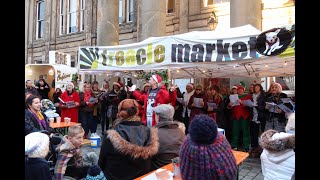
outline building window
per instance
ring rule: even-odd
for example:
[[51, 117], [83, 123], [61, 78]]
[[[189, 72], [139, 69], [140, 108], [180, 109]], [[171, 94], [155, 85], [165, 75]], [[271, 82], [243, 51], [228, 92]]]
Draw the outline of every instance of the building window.
[[175, 0], [167, 0], [167, 14], [170, 14], [175, 12]]
[[119, 24], [123, 23], [123, 14], [122, 7], [123, 9], [123, 4], [122, 0], [119, 0]]
[[134, 1], [132, 0], [119, 0], [119, 24], [131, 22], [133, 21], [133, 13], [134, 13], [133, 11]]
[[36, 36], [37, 40], [39, 38], [43, 38], [44, 32], [44, 1], [42, 0], [37, 2], [37, 17], [36, 32]]
[[69, 1], [68, 12], [68, 27], [67, 25], [68, 29], [68, 33], [74, 33], [78, 31], [77, 26], [77, 0], [69, 0], [68, 3]]
[[127, 0], [127, 4], [126, 8], [127, 6], [127, 12], [126, 10], [127, 14], [127, 22], [132, 22], [133, 20], [133, 0]]
[[85, 6], [85, 0], [80, 0], [80, 31], [84, 31], [84, 16], [85, 12], [84, 14]]
[[64, 31], [63, 28], [64, 30], [64, 0], [60, 0], [60, 8], [59, 15], [60, 13], [59, 22], [59, 35], [62, 35]]

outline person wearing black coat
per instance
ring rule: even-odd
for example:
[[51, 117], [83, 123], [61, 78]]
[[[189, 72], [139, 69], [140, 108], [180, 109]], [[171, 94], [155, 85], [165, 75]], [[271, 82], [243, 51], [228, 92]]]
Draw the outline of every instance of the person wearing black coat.
[[266, 120], [265, 131], [271, 129], [275, 130], [279, 132], [285, 132], [285, 128], [287, 121], [287, 119], [284, 111], [283, 111], [275, 105], [273, 105], [270, 103], [277, 104], [281, 104], [282, 102], [281, 98], [287, 98], [286, 94], [281, 92], [282, 90], [282, 86], [278, 83], [273, 82], [270, 86], [270, 90], [266, 96], [266, 107], [265, 107], [268, 111], [266, 115]]
[[49, 87], [48, 83], [46, 83], [44, 79], [40, 79], [38, 83], [39, 84], [36, 84], [35, 88], [36, 88], [40, 96], [41, 100], [44, 99], [49, 99], [48, 93], [50, 92], [50, 85]]
[[147, 173], [151, 170], [151, 159], [158, 151], [159, 147], [158, 136], [158, 132], [155, 127], [149, 128], [144, 125], [141, 121], [141, 119], [138, 115], [138, 107], [139, 105], [137, 101], [132, 99], [126, 99], [119, 103], [119, 108], [118, 119], [115, 121], [113, 129], [108, 130], [102, 139], [102, 143], [98, 163], [108, 180], [131, 180]]
[[36, 132], [44, 130], [48, 131], [49, 133], [53, 133], [56, 131], [52, 128], [51, 128], [48, 122], [47, 116], [43, 113], [40, 110], [40, 100], [38, 96], [30, 95], [26, 100], [25, 119], [25, 135], [29, 134], [33, 132]]
[[48, 161], [45, 158], [47, 155], [49, 151], [49, 136], [46, 134], [38, 132], [34, 132], [25, 136], [25, 180], [51, 180], [52, 178]]

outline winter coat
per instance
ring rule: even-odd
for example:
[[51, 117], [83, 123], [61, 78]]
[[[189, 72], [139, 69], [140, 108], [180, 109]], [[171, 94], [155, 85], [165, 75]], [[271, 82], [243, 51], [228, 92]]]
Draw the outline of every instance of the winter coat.
[[152, 158], [152, 170], [158, 169], [159, 168], [172, 162], [171, 160], [174, 158], [179, 156], [180, 147], [185, 139], [186, 138], [184, 130], [179, 128], [184, 126], [184, 124], [176, 121], [161, 121], [154, 127], [158, 128], [158, 130], [159, 144], [160, 144], [158, 153]]
[[[266, 100], [264, 101], [272, 103], [270, 102], [272, 102], [276, 104], [280, 104], [282, 102], [281, 99], [282, 98], [287, 98], [287, 95], [284, 93], [280, 93], [276, 94], [268, 93], [266, 96]], [[286, 116], [285, 118], [285, 113], [283, 112], [279, 113], [275, 113], [267, 111], [267, 115], [266, 120], [269, 121], [274, 121], [272, 120], [276, 119], [280, 122], [286, 122], [287, 120]]]
[[49, 123], [48, 123], [46, 115], [43, 112], [42, 114], [44, 118], [44, 120], [42, 120], [46, 122], [46, 129], [43, 129], [42, 127], [32, 113], [27, 109], [25, 109], [25, 135], [29, 134], [33, 132], [38, 132], [42, 130], [46, 130], [50, 133], [56, 132], [55, 131], [54, 129], [50, 127]]
[[191, 97], [194, 93], [196, 91], [192, 90], [190, 93], [186, 92], [183, 94], [183, 100], [184, 104], [183, 108], [182, 117], [184, 118], [187, 112], [188, 117], [190, 117], [191, 109], [188, 108], [188, 104]]
[[[71, 122], [78, 122], [78, 113], [79, 106], [78, 106], [71, 108], [62, 108], [62, 102], [60, 102], [59, 107], [60, 105], [61, 113], [61, 121], [63, 122], [65, 117], [67, 117], [71, 118]], [[71, 95], [68, 95], [68, 94], [67, 90], [63, 92], [60, 97], [64, 102], [72, 101], [77, 102], [80, 104], [80, 98], [78, 92], [74, 90], [73, 91]]]
[[[190, 98], [188, 104], [188, 108], [191, 109], [190, 118], [189, 117], [190, 121], [190, 125], [191, 123], [191, 122], [194, 116], [200, 114], [206, 114], [207, 110], [206, 112], [207, 102], [205, 100], [205, 95], [202, 93], [198, 94], [194, 93]], [[194, 99], [195, 98], [202, 98], [204, 102], [204, 106], [202, 108], [194, 107], [192, 106]]]
[[295, 135], [290, 134], [281, 132], [281, 134], [274, 130], [268, 130], [261, 135], [260, 146], [264, 149], [260, 157], [261, 161], [262, 172], [265, 180], [275, 180], [273, 179], [282, 180], [286, 180], [290, 179], [294, 173], [295, 169], [295, 154], [294, 150], [295, 144]]
[[[219, 95], [218, 97], [212, 100], [209, 100], [207, 96], [205, 100], [207, 102], [215, 103], [217, 106], [217, 108], [212, 111], [207, 111], [207, 114], [211, 117], [213, 117], [217, 123], [219, 128], [224, 128], [224, 111], [225, 107], [224, 100], [222, 95]], [[207, 109], [208, 107], [209, 106], [204, 107]], [[214, 114], [216, 115], [213, 115]]]
[[[155, 96], [154, 107], [155, 107], [159, 104], [167, 104], [172, 103], [172, 107], [173, 106], [175, 105], [176, 97], [176, 91], [170, 92], [170, 94], [168, 90], [166, 90], [165, 86], [162, 86], [157, 93], [156, 98]], [[146, 115], [148, 98], [150, 91], [150, 90], [146, 93], [148, 94], [141, 94], [140, 92], [136, 91], [135, 91], [131, 94], [139, 101], [143, 101], [144, 103], [144, 111], [142, 115], [142, 121], [146, 126], [147, 122], [147, 118]], [[152, 118], [152, 126], [155, 126], [157, 123], [155, 117], [155, 113], [153, 113]]]
[[151, 129], [147, 127], [141, 122], [139, 117], [136, 116], [127, 120], [123, 120], [117, 124], [113, 130], [108, 130], [102, 140], [102, 144], [99, 157], [98, 164], [101, 168], [108, 180], [131, 180], [147, 173], [151, 170], [151, 159], [158, 151], [159, 146], [158, 137], [158, 132], [156, 128], [152, 127]]
[[114, 89], [112, 89], [108, 97], [107, 98], [107, 107], [110, 106], [112, 106], [112, 113], [111, 117], [114, 119], [116, 119], [117, 118], [118, 108], [119, 103], [123, 100], [127, 98], [127, 94], [125, 90], [122, 89], [117, 92], [119, 93], [116, 93]]
[[257, 120], [261, 122], [265, 122], [266, 120], [266, 114], [267, 112], [265, 108], [266, 105], [265, 100], [265, 96], [264, 92], [260, 92], [260, 93], [257, 98], [257, 106], [253, 107], [257, 109], [258, 113], [258, 118]]
[[49, 165], [46, 159], [42, 158], [26, 158], [25, 163], [25, 180], [50, 180], [52, 179], [51, 174], [49, 169]]
[[[40, 96], [41, 100], [44, 99], [49, 99], [48, 94], [50, 91], [50, 86], [48, 85], [49, 84], [45, 82], [43, 86], [42, 86], [39, 84], [36, 85], [37, 88], [38, 86], [37, 90]], [[45, 89], [40, 89], [40, 87], [42, 87]]]
[[[81, 150], [80, 148], [77, 148], [64, 136], [61, 142], [56, 149], [58, 155], [54, 171], [55, 177], [58, 180], [63, 180], [65, 174], [66, 176], [68, 167], [68, 171], [71, 166], [79, 167], [83, 166], [83, 159], [82, 155]], [[83, 177], [86, 174], [82, 174]]]

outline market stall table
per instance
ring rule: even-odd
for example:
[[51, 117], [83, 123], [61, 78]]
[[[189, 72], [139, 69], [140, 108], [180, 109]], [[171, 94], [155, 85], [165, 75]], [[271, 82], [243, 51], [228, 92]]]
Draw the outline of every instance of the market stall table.
[[55, 129], [62, 135], [66, 135], [68, 131], [68, 127], [72, 126], [81, 125], [81, 123], [69, 122], [70, 123], [63, 122], [59, 122], [61, 123], [50, 123], [50, 127]]

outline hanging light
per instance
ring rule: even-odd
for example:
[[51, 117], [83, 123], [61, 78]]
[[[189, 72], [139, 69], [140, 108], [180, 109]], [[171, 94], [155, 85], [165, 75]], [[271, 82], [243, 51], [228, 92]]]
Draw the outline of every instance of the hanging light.
[[27, 75], [32, 75], [33, 73], [34, 72], [30, 69], [27, 70]]
[[50, 75], [54, 75], [54, 72], [52, 68], [48, 71], [49, 76]]
[[214, 11], [212, 11], [212, 12], [209, 18], [208, 17], [208, 22], [207, 23], [209, 27], [209, 28], [211, 31], [216, 29], [218, 23], [218, 19], [217, 16], [216, 16]]

